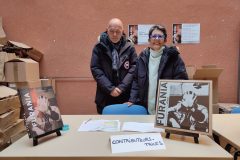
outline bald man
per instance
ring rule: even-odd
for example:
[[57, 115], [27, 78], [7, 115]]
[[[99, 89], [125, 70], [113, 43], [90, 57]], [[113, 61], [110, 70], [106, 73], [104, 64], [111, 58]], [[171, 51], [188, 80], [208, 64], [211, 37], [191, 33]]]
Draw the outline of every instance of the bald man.
[[94, 47], [92, 53], [91, 64], [90, 66], [92, 74], [97, 83], [95, 102], [97, 106], [97, 112], [102, 115], [102, 111], [105, 106], [113, 104], [118, 104], [123, 103], [128, 101], [130, 95], [130, 91], [136, 64], [137, 55], [134, 47], [131, 43], [127, 41], [123, 28], [123, 24], [121, 20], [117, 18], [113, 18], [108, 22], [107, 28], [105, 32], [101, 33], [99, 41]]

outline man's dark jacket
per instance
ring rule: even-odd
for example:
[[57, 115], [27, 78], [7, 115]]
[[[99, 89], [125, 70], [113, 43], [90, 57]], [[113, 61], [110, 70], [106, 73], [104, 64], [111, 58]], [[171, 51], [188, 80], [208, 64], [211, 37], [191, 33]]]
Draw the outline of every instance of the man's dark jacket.
[[[131, 93], [129, 101], [136, 104], [139, 104], [147, 108], [148, 104], [148, 100], [149, 76], [148, 64], [149, 64], [150, 49], [148, 48], [147, 48], [141, 52], [137, 61], [137, 63], [132, 86]], [[165, 48], [163, 51], [158, 71], [158, 79], [183, 79], [187, 80], [188, 76], [186, 70], [185, 65], [179, 54], [179, 53], [176, 48], [177, 47], [169, 47], [165, 46]]]
[[[134, 47], [131, 43], [126, 40], [125, 36], [122, 36], [118, 50], [119, 62], [119, 68], [117, 72], [112, 69], [112, 63], [113, 59], [112, 55], [113, 45], [109, 39], [107, 33], [105, 32], [100, 35], [100, 41], [94, 46], [92, 54], [91, 64], [90, 68], [93, 76], [97, 83], [97, 88], [96, 93], [95, 102], [97, 106], [98, 113], [102, 113], [102, 109], [107, 105], [127, 102], [130, 96], [130, 92], [134, 73], [136, 67], [136, 63], [137, 55]], [[116, 97], [112, 97], [110, 94], [115, 87], [118, 87], [122, 92], [121, 96]]]

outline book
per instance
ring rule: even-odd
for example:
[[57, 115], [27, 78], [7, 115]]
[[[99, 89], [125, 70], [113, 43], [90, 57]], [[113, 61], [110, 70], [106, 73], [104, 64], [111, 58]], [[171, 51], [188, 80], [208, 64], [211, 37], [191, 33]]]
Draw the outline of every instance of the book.
[[212, 134], [212, 100], [212, 81], [200, 80], [159, 80], [157, 100], [156, 107], [156, 113], [155, 126], [164, 128], [170, 130], [184, 132], [201, 134], [210, 135]]
[[63, 122], [61, 116], [60, 111], [58, 107], [56, 99], [52, 86], [46, 86], [48, 87], [27, 88], [19, 89], [19, 92], [21, 101], [24, 111], [24, 115], [25, 125], [27, 129], [29, 137], [29, 138], [33, 138], [49, 133], [53, 132], [55, 130], [61, 129], [63, 126]]

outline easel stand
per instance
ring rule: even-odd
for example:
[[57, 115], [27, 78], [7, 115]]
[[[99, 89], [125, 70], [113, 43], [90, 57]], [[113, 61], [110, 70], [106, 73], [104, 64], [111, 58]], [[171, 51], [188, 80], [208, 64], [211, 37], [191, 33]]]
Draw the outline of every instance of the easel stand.
[[38, 144], [38, 139], [42, 137], [46, 136], [55, 132], [56, 132], [57, 136], [61, 136], [61, 131], [60, 133], [61, 128], [54, 130], [41, 135], [34, 137], [33, 138], [33, 146], [39, 145]]
[[166, 138], [170, 139], [168, 138], [170, 138], [170, 134], [177, 134], [187, 136], [193, 137], [194, 138], [194, 142], [198, 144], [199, 144], [199, 139], [198, 141], [199, 135], [200, 134], [195, 133], [191, 133], [179, 131], [175, 131], [171, 130], [172, 131], [168, 130], [165, 130], [166, 134]]

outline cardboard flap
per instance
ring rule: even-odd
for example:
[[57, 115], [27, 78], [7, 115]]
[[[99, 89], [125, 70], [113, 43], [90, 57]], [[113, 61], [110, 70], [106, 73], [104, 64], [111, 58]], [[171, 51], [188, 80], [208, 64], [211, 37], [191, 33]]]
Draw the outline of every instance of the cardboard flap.
[[20, 62], [33, 63], [39, 63], [31, 59], [27, 58], [16, 58], [14, 59], [13, 59], [7, 62]]
[[[43, 54], [43, 53], [35, 49], [34, 48], [27, 45], [23, 43], [12, 41], [8, 41], [10, 47], [11, 49], [11, 46], [17, 47], [19, 50], [19, 48], [25, 50], [26, 54], [27, 55], [32, 59], [38, 62], [40, 62], [41, 58], [42, 60]], [[23, 57], [25, 58], [27, 57], [21, 56], [19, 57]]]
[[221, 73], [223, 70], [223, 68], [202, 68], [200, 69], [196, 69], [196, 71], [193, 77], [194, 79], [198, 79], [202, 78], [200, 79], [207, 78], [218, 78], [218, 77]]
[[16, 90], [9, 88], [5, 86], [0, 86], [0, 99], [5, 98], [10, 96], [14, 96], [18, 94], [18, 92]]
[[0, 38], [5, 38], [6, 36], [6, 35], [2, 27], [2, 17], [0, 17]]
[[217, 65], [215, 64], [210, 64], [206, 65], [202, 65], [202, 68], [217, 68]]
[[34, 60], [38, 62], [40, 62], [41, 58], [42, 60], [43, 55], [44, 54], [39, 51], [33, 48], [33, 49], [27, 52], [27, 55]]
[[2, 17], [0, 17], [0, 44], [6, 44], [7, 41], [5, 32], [4, 31], [2, 25]]
[[31, 49], [33, 48], [23, 43], [12, 41], [7, 41], [10, 43], [20, 48], [27, 49]]

